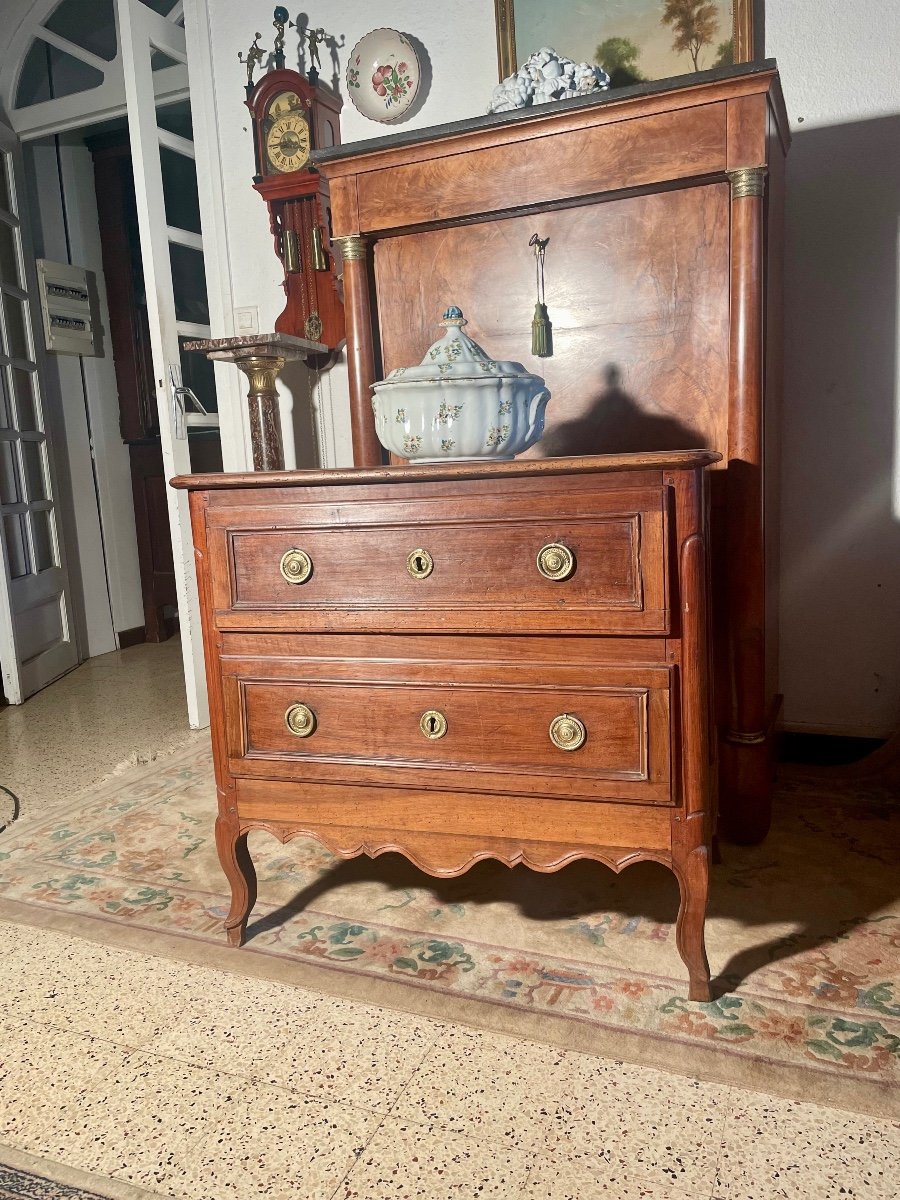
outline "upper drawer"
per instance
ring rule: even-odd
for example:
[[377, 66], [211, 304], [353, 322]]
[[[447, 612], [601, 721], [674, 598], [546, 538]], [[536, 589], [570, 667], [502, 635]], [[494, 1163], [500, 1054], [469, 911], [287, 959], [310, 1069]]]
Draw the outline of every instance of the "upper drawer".
[[421, 499], [413, 503], [391, 501], [285, 505], [276, 509], [226, 510], [222, 526], [210, 530], [211, 554], [221, 557], [212, 573], [217, 624], [223, 629], [320, 630], [396, 632], [572, 632], [665, 634], [668, 630], [665, 489], [644, 487], [611, 492], [570, 493], [560, 496]]

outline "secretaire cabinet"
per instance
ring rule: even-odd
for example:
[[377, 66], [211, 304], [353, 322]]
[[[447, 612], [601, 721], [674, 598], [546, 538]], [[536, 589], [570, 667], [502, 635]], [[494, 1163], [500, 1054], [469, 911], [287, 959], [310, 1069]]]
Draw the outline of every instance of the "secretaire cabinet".
[[[343, 258], [355, 462], [364, 467], [382, 462], [371, 411], [371, 384], [392, 369], [420, 361], [441, 311], [451, 302], [465, 309], [471, 335], [497, 358], [518, 360], [545, 377], [551, 391], [546, 437], [528, 454], [543, 457], [710, 448], [723, 456], [710, 472], [716, 696], [722, 814], [726, 832], [744, 842], [762, 839], [769, 825], [777, 696], [777, 506], [783, 173], [789, 136], [775, 63], [764, 63], [654, 84], [343, 146], [314, 158], [331, 187], [334, 243]], [[546, 298], [553, 326], [554, 354], [545, 360], [530, 357], [536, 262], [528, 242], [534, 232], [546, 239]]]

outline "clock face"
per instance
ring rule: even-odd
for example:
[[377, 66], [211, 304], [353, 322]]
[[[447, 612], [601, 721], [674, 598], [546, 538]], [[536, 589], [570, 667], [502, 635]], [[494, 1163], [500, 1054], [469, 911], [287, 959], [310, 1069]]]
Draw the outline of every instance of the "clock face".
[[304, 166], [309, 156], [311, 147], [309, 125], [303, 114], [303, 104], [295, 92], [284, 92], [276, 96], [267, 107], [266, 157], [270, 169], [282, 173], [299, 170]]

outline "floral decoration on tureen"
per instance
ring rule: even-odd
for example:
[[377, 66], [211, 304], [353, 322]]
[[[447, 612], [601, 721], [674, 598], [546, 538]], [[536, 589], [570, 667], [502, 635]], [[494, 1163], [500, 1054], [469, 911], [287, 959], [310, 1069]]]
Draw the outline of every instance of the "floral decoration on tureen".
[[544, 410], [550, 395], [543, 379], [527, 371], [521, 363], [493, 359], [463, 329], [467, 323], [460, 308], [451, 305], [440, 323], [446, 332], [427, 351], [420, 365], [393, 369], [384, 380], [374, 385], [373, 407], [378, 436], [383, 445], [398, 456], [419, 461], [438, 461], [447, 459], [512, 458], [535, 443], [543, 431]]

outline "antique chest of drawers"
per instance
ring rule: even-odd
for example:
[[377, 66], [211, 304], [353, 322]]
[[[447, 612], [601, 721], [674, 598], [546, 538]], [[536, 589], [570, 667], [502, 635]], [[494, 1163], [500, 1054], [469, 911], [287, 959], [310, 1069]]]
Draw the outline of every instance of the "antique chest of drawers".
[[233, 895], [226, 926], [229, 943], [240, 946], [257, 889], [246, 834], [260, 827], [281, 838], [317, 836], [339, 857], [399, 851], [429, 874], [454, 877], [485, 856], [547, 872], [584, 856], [617, 870], [646, 858], [672, 869], [681, 887], [676, 943], [689, 972], [691, 999], [709, 999], [709, 973], [703, 938], [714, 809], [707, 595], [705, 468], [719, 456], [709, 451], [179, 478], [173, 485], [190, 489], [218, 792], [217, 847]]

